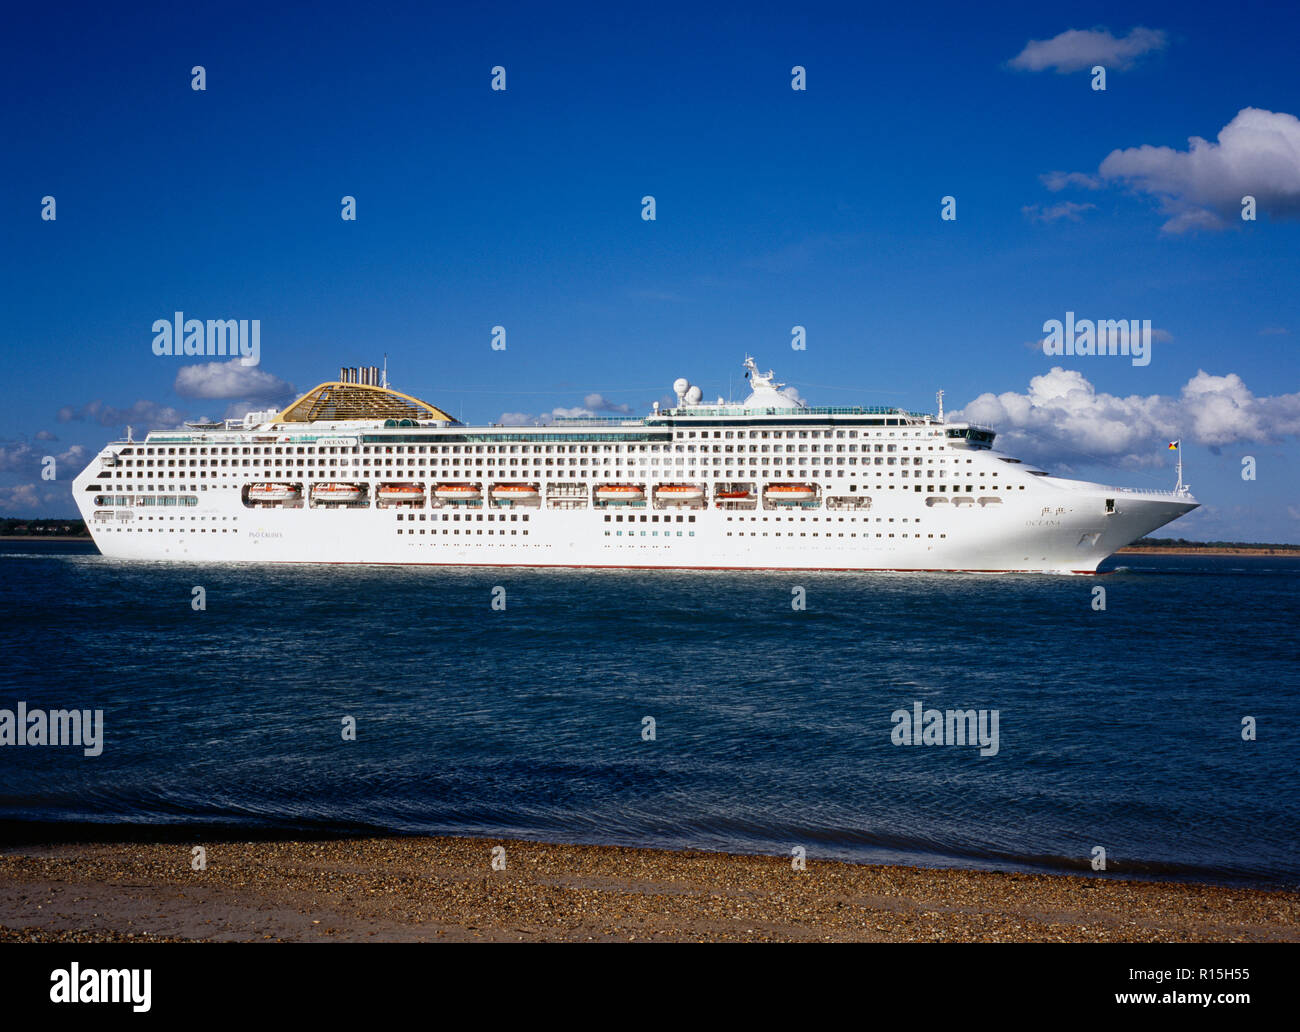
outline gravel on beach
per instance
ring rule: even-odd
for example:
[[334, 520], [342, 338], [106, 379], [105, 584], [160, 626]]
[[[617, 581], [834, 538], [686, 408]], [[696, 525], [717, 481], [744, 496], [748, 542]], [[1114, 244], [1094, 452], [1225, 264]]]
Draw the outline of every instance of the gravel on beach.
[[[794, 871], [790, 858], [450, 837], [398, 837], [206, 842], [196, 836], [182, 841], [72, 842], [0, 846], [0, 942], [5, 941], [712, 941], [1300, 941], [1300, 892], [1078, 876], [864, 865], [809, 858], [805, 870]], [[206, 870], [191, 869], [195, 845], [206, 850]], [[495, 846], [504, 847], [504, 869], [492, 868]]]

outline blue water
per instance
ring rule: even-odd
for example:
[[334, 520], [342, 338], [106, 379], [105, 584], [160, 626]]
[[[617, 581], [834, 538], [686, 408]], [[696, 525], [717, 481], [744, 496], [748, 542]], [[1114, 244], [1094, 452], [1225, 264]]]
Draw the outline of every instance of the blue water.
[[[1108, 874], [1300, 883], [1300, 783], [1297, 558], [1124, 557], [1107, 577], [680, 573], [128, 564], [103, 559], [87, 544], [0, 542], [0, 707], [103, 708], [106, 745], [98, 758], [74, 748], [0, 747], [0, 820], [197, 823], [311, 830], [427, 832], [786, 854], [799, 844], [813, 857], [991, 868], [1089, 871], [1093, 846], [1106, 847]], [[984, 759], [972, 746], [894, 746], [890, 714], [920, 701], [928, 708], [997, 709], [1000, 752]], [[1106, 587], [1107, 611], [1092, 611], [1092, 585]], [[1256, 717], [1258, 740], [1242, 741], [1242, 716]], [[807, 611], [791, 609], [792, 586], [807, 588]], [[490, 608], [494, 585], [506, 588], [506, 611]], [[357, 740], [342, 740], [343, 716], [357, 719]], [[206, 612], [191, 608], [193, 586], [206, 588]], [[656, 719], [656, 740], [642, 740], [642, 717]]]

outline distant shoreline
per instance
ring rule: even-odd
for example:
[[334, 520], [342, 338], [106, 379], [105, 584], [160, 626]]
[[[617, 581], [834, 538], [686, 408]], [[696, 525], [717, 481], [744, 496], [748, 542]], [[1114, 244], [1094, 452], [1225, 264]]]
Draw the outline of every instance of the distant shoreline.
[[93, 542], [93, 538], [89, 535], [24, 534], [22, 535], [0, 535], [0, 541], [30, 541], [34, 540], [51, 541], [76, 541]]
[[1152, 554], [1196, 556], [1300, 556], [1300, 546], [1292, 548], [1244, 547], [1237, 548], [1212, 546], [1199, 547], [1191, 546], [1127, 546], [1118, 550], [1115, 554]]

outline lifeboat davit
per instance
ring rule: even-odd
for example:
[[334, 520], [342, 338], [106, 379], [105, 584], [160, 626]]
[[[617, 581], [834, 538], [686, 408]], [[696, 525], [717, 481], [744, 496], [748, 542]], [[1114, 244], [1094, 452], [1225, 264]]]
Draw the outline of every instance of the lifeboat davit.
[[423, 504], [425, 497], [425, 491], [422, 485], [411, 483], [382, 483], [377, 490], [377, 495], [380, 501], [389, 504]]
[[301, 493], [300, 488], [295, 485], [284, 483], [255, 483], [248, 488], [248, 497], [250, 501], [264, 503], [280, 503], [299, 499]]
[[778, 504], [797, 504], [816, 500], [816, 489], [810, 485], [793, 483], [791, 484], [771, 484], [766, 489], [766, 495], [769, 501]]
[[536, 501], [540, 497], [538, 488], [533, 485], [524, 483], [506, 483], [494, 485], [490, 490], [492, 498], [497, 501], [515, 503]]
[[315, 484], [312, 488], [312, 498], [318, 501], [337, 503], [344, 503], [355, 502], [361, 499], [363, 493], [361, 488], [358, 484], [332, 482]]
[[481, 501], [482, 496], [481, 490], [477, 485], [468, 483], [445, 483], [437, 485], [434, 493], [440, 500], [460, 503]]
[[689, 484], [668, 484], [656, 486], [655, 495], [658, 500], [667, 504], [687, 504], [701, 502], [704, 498], [704, 491], [701, 486]]
[[611, 484], [598, 487], [595, 493], [597, 502], [606, 503], [625, 504], [645, 501], [645, 491], [641, 486], [625, 484]]

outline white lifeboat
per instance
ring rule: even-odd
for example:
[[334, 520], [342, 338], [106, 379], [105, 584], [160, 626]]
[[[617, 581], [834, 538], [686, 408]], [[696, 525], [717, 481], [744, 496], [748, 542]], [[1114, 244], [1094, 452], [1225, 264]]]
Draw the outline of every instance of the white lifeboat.
[[284, 483], [253, 483], [248, 489], [248, 499], [253, 502], [264, 503], [281, 503], [296, 500], [301, 496], [301, 489], [296, 485]]
[[490, 491], [492, 498], [497, 501], [515, 503], [537, 501], [540, 496], [538, 488], [533, 485], [525, 483], [505, 483], [493, 485]]
[[482, 496], [481, 489], [476, 484], [464, 483], [444, 483], [437, 485], [435, 492], [436, 497], [443, 501], [456, 502], [473, 502], [480, 501]]
[[328, 483], [318, 483], [312, 486], [312, 498], [318, 501], [337, 503], [347, 503], [359, 501], [362, 496], [362, 489], [358, 484], [330, 482]]
[[624, 484], [607, 484], [596, 488], [595, 495], [597, 503], [627, 504], [631, 503], [644, 502], [645, 498], [644, 488], [638, 485]]
[[776, 504], [799, 504], [816, 500], [816, 490], [812, 485], [797, 483], [788, 484], [770, 484], [766, 489], [766, 496], [768, 500]]
[[422, 504], [425, 499], [425, 491], [423, 485], [412, 483], [386, 483], [380, 485], [377, 490], [377, 496], [380, 501], [389, 504]]
[[656, 486], [655, 495], [658, 500], [666, 504], [688, 504], [702, 502], [704, 498], [704, 489], [698, 485], [688, 484], [667, 484]]

